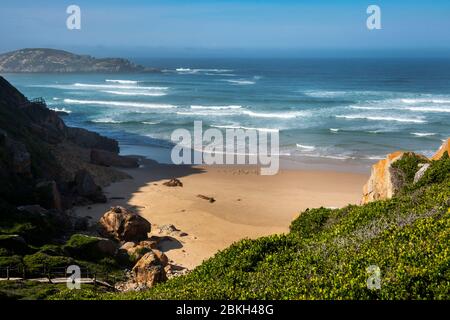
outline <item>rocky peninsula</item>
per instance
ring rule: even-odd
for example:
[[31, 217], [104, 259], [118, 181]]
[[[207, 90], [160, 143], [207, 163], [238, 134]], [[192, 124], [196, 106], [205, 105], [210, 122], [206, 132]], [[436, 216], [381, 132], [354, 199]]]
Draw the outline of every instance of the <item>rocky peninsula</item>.
[[134, 63], [126, 59], [120, 58], [97, 58], [87, 55], [80, 55], [61, 50], [45, 48], [28, 48], [0, 54], [0, 72], [5, 73], [130, 73], [153, 72], [158, 72], [157, 69], [145, 67]]

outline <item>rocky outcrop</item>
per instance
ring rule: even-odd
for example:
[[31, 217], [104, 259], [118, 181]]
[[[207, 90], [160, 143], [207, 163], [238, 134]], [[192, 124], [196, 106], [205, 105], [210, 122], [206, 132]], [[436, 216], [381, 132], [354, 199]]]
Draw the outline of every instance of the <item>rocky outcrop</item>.
[[48, 109], [44, 100], [40, 98], [29, 100], [4, 79], [0, 76], [0, 180], [4, 183], [0, 184], [0, 199], [4, 199], [16, 206], [27, 204], [39, 204], [46, 208], [61, 210], [66, 209], [75, 204], [81, 204], [107, 201], [99, 187], [130, 176], [113, 169], [92, 164], [90, 160], [91, 148], [103, 153], [103, 161], [107, 162], [107, 156], [111, 157], [111, 162], [115, 163], [120, 159], [127, 165], [135, 165], [135, 161], [118, 158], [119, 149], [118, 142], [114, 140], [84, 129], [67, 127], [57, 113]]
[[373, 201], [392, 198], [407, 182], [405, 178], [406, 173], [400, 168], [396, 168], [393, 164], [400, 160], [401, 160], [405, 157], [410, 157], [419, 158], [427, 161], [425, 157], [409, 152], [398, 151], [388, 155], [385, 159], [379, 161], [372, 166], [371, 175], [368, 181], [363, 188], [363, 196], [361, 202], [363, 204]]
[[3, 144], [12, 161], [12, 168], [13, 172], [19, 174], [27, 176], [31, 176], [31, 156], [26, 147], [23, 143], [14, 140], [8, 137], [6, 133], [3, 133], [3, 139], [4, 143]]
[[109, 166], [121, 167], [126, 168], [135, 168], [139, 166], [138, 160], [136, 158], [121, 156], [115, 153], [103, 150], [96, 149], [92, 149], [90, 155], [90, 162], [93, 164], [110, 167]]
[[176, 178], [174, 178], [168, 181], [163, 183], [163, 185], [170, 187], [183, 187], [183, 183], [178, 179]]
[[166, 224], [168, 225], [163, 225], [159, 227], [159, 233], [162, 234], [173, 236], [183, 237], [188, 235], [188, 234], [182, 231], [177, 228], [172, 224]]
[[102, 235], [111, 238], [113, 238], [119, 241], [130, 241], [137, 242], [148, 238], [148, 234], [151, 230], [151, 223], [137, 214], [122, 207], [118, 206], [112, 208], [102, 216], [99, 222], [99, 230]]
[[156, 248], [157, 245], [155, 241], [145, 240], [138, 243], [131, 242], [127, 242], [123, 244], [120, 248], [120, 253], [126, 254], [127, 255], [129, 260], [133, 262], [136, 262], [143, 257], [146, 253], [151, 251]]
[[42, 181], [37, 184], [35, 189], [39, 196], [40, 202], [45, 208], [49, 209], [53, 209], [62, 210], [63, 208], [61, 197], [59, 190], [55, 181]]
[[85, 148], [92, 149], [99, 149], [109, 151], [114, 153], [118, 153], [119, 149], [118, 142], [115, 140], [102, 136], [97, 133], [93, 132], [80, 128], [67, 128], [67, 139], [72, 142], [78, 146]]
[[66, 51], [46, 48], [29, 48], [5, 53], [0, 55], [0, 72], [7, 73], [93, 73], [119, 73], [154, 72], [159, 71], [153, 68], [149, 68], [133, 63], [128, 60], [119, 58], [103, 58], [99, 59], [86, 55], [78, 55]]
[[166, 274], [165, 267], [167, 264], [167, 257], [161, 252], [152, 251], [145, 254], [135, 265], [132, 270], [134, 277], [134, 279], [137, 284], [144, 285], [147, 287], [151, 287], [158, 283], [165, 281], [167, 279]]
[[[417, 183], [423, 177], [430, 166], [430, 160], [438, 160], [450, 152], [450, 138], [445, 141], [437, 152], [429, 159], [422, 155], [416, 154], [412, 152], [408, 152], [398, 151], [390, 154], [384, 159], [379, 161], [372, 166], [371, 175], [368, 181], [363, 188], [363, 196], [361, 202], [363, 204], [378, 200], [389, 199], [396, 195], [405, 185], [412, 183]], [[404, 159], [406, 163], [402, 166], [397, 166], [396, 163]]]
[[87, 170], [79, 170], [75, 176], [74, 182], [75, 186], [74, 189], [77, 195], [88, 199], [94, 202], [101, 202], [103, 203], [107, 201], [105, 196], [102, 191], [102, 188], [96, 184], [93, 178]]
[[441, 159], [445, 152], [447, 152], [450, 156], [450, 138], [447, 139], [447, 140], [443, 142], [443, 143], [437, 152], [433, 155], [431, 159], [433, 160], [437, 160]]

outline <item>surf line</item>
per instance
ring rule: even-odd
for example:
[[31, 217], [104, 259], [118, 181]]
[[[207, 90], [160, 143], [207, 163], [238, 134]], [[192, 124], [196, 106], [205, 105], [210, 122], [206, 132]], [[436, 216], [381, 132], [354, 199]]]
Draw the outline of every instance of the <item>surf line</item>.
[[[172, 148], [171, 155], [171, 159], [174, 164], [194, 165], [200, 165], [204, 164], [209, 165], [248, 165], [259, 165], [261, 175], [275, 175], [279, 169], [279, 132], [274, 130], [272, 131], [265, 131], [252, 129], [234, 128], [229, 128], [225, 130], [225, 138], [222, 131], [217, 128], [210, 128], [203, 131], [203, 121], [194, 121], [194, 127], [193, 136], [189, 130], [182, 128], [174, 130], [171, 135], [171, 140], [176, 145]], [[205, 146], [203, 142], [207, 142]]]

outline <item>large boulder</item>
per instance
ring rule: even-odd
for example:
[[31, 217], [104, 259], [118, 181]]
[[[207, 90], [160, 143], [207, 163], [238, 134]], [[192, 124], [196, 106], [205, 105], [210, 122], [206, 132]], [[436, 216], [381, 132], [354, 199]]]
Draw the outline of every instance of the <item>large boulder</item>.
[[159, 255], [153, 251], [150, 251], [143, 256], [135, 265], [132, 270], [134, 277], [135, 282], [141, 285], [145, 285], [147, 287], [151, 287], [158, 283], [165, 281], [167, 278], [165, 269], [164, 267], [168, 264], [160, 259], [164, 259], [162, 255], [166, 256], [162, 253]]
[[447, 140], [443, 142], [443, 143], [437, 152], [433, 155], [431, 159], [434, 160], [438, 160], [442, 158], [445, 152], [447, 152], [450, 156], [450, 138], [447, 139]]
[[[415, 173], [420, 169], [419, 165], [428, 161], [426, 157], [410, 152], [397, 151], [388, 155], [385, 159], [379, 161], [372, 166], [371, 175], [368, 181], [363, 188], [363, 196], [361, 201], [362, 205], [373, 201], [392, 198], [396, 194], [407, 184], [413, 182]], [[400, 167], [395, 165], [398, 161], [405, 160], [405, 165]]]
[[135, 168], [139, 166], [137, 158], [127, 157], [121, 156], [115, 153], [108, 151], [96, 149], [92, 149], [90, 153], [90, 163], [103, 166], [111, 166], [127, 168]]
[[117, 206], [112, 208], [101, 217], [99, 222], [100, 226], [100, 233], [104, 236], [113, 238], [119, 241], [133, 241], [137, 242], [148, 238], [147, 234], [151, 231], [151, 223], [137, 214], [122, 207]]
[[131, 242], [127, 242], [122, 245], [119, 250], [120, 255], [121, 254], [125, 254], [128, 258], [128, 262], [129, 261], [135, 262], [142, 258], [145, 254], [151, 251], [157, 247], [157, 243], [155, 241], [145, 240], [138, 243]]
[[105, 196], [102, 191], [101, 187], [96, 184], [93, 178], [90, 173], [86, 170], [83, 169], [78, 171], [75, 175], [74, 184], [75, 182], [75, 190], [76, 194], [80, 196], [88, 199], [94, 202], [101, 202], [103, 203], [107, 201]]
[[39, 204], [48, 209], [54, 209], [61, 210], [63, 209], [60, 192], [55, 181], [42, 181], [37, 184], [35, 190], [36, 197]]

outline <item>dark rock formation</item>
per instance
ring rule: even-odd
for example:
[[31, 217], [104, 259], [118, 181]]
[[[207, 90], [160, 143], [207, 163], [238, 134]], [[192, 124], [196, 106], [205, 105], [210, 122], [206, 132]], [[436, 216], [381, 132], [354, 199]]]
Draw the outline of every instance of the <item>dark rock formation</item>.
[[94, 202], [101, 202], [103, 203], [107, 201], [105, 196], [102, 191], [101, 187], [96, 184], [92, 176], [85, 170], [81, 170], [75, 175], [75, 179], [74, 181], [76, 194], [80, 196], [88, 199]]
[[90, 159], [91, 163], [103, 166], [113, 166], [127, 168], [135, 168], [139, 166], [138, 160], [136, 158], [121, 156], [115, 153], [103, 150], [96, 149], [92, 149], [90, 155]]
[[118, 153], [119, 149], [118, 142], [115, 140], [102, 136], [97, 133], [93, 132], [80, 128], [67, 128], [67, 139], [77, 145], [84, 148], [91, 148], [104, 150], [109, 151], [113, 153]]
[[[110, 155], [112, 164], [122, 159], [118, 156], [119, 149], [117, 141], [84, 129], [67, 127], [57, 113], [48, 109], [44, 100], [40, 99], [29, 100], [4, 79], [0, 76], [0, 178], [2, 182], [0, 186], [0, 198], [14, 206], [38, 204], [48, 209], [64, 210], [74, 204], [107, 201], [94, 177], [97, 172], [105, 186], [110, 181], [115, 181], [121, 176], [116, 170], [97, 166], [90, 163], [89, 156], [92, 148], [103, 153], [103, 161], [107, 162]], [[123, 162], [130, 165], [135, 165], [134, 161], [127, 159]]]

